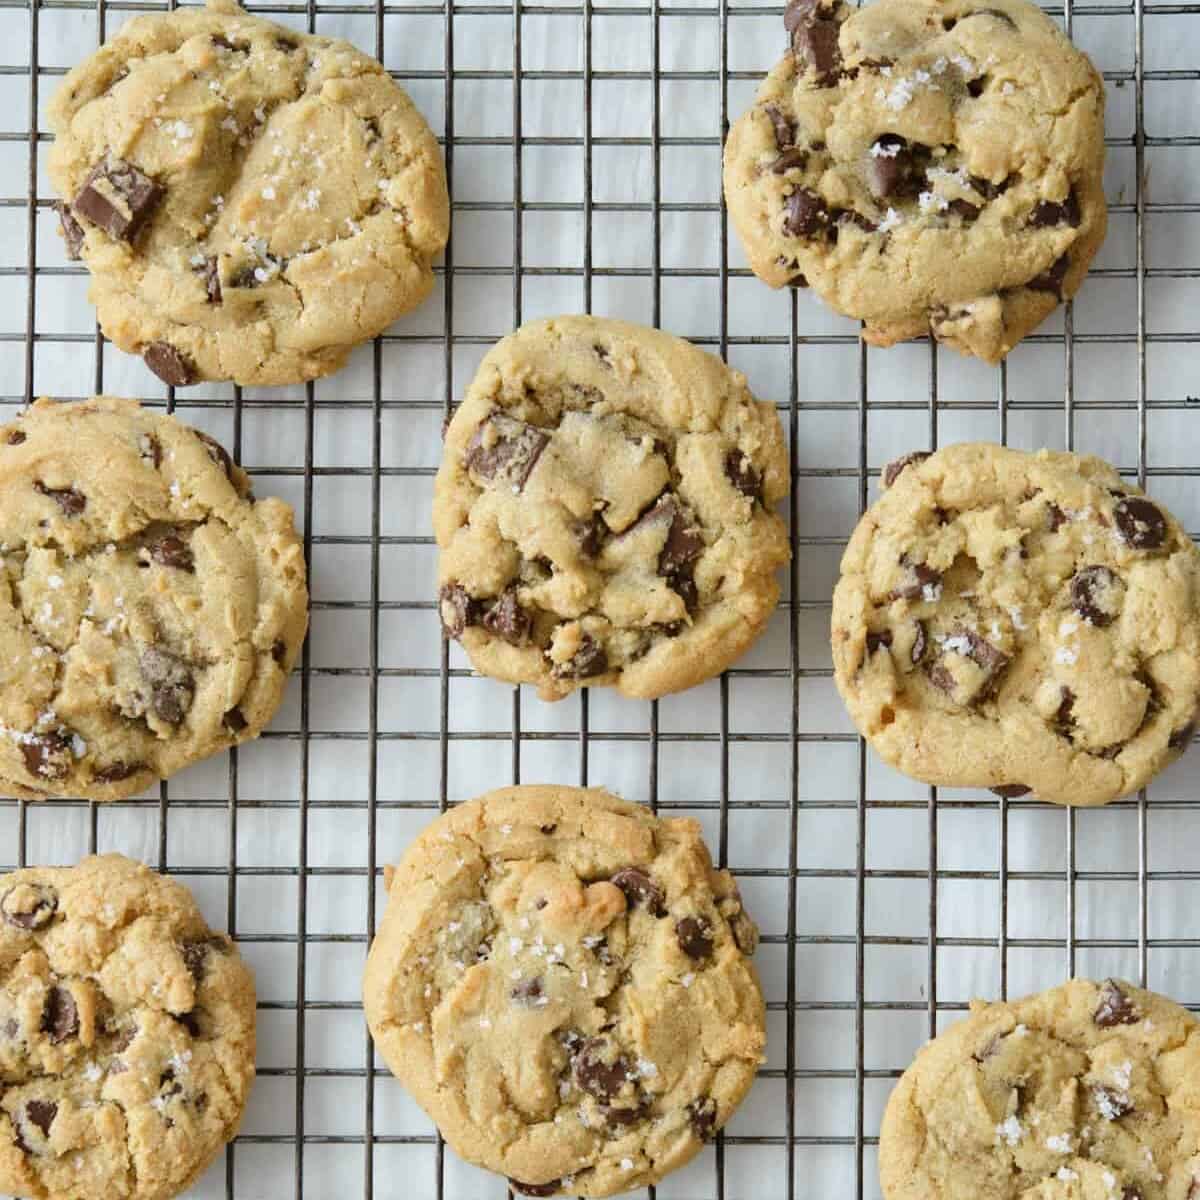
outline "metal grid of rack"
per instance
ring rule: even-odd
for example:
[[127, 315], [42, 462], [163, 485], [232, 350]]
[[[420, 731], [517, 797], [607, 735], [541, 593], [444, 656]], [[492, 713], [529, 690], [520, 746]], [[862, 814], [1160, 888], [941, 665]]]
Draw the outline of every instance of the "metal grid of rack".
[[[348, 36], [386, 63], [443, 136], [455, 224], [434, 300], [359, 354], [343, 374], [302, 389], [168, 391], [102, 340], [85, 299], [86, 277], [59, 252], [44, 174], [44, 102], [66, 68], [132, 13], [162, 6], [113, 0], [0, 0], [3, 194], [0, 199], [0, 405], [109, 390], [162, 404], [224, 440], [258, 483], [295, 503], [313, 583], [313, 630], [283, 712], [262, 740], [175, 778], [153, 796], [109, 806], [0, 802], [0, 866], [71, 860], [88, 851], [122, 849], [186, 880], [259, 971], [261, 1077], [242, 1135], [193, 1194], [242, 1198], [347, 1194], [420, 1200], [500, 1200], [504, 1182], [461, 1166], [374, 1058], [357, 1003], [357, 977], [382, 899], [381, 870], [422, 824], [450, 803], [510, 780], [602, 783], [662, 810], [697, 814], [760, 919], [772, 1049], [750, 1102], [699, 1161], [656, 1190], [662, 1200], [877, 1195], [873, 1149], [885, 1095], [919, 1043], [961, 1012], [969, 996], [1018, 994], [1078, 973], [1124, 975], [1197, 1003], [1188, 912], [1200, 879], [1185, 851], [1197, 814], [1186, 759], [1137, 798], [1092, 813], [920, 787], [888, 772], [853, 734], [834, 697], [824, 633], [838, 554], [885, 461], [909, 448], [968, 437], [1096, 450], [1163, 497], [1197, 528], [1188, 370], [1200, 364], [1199, 76], [1185, 52], [1200, 45], [1200, 4], [1121, 1], [1049, 9], [1101, 63], [1109, 89], [1111, 237], [1080, 299], [994, 371], [953, 359], [930, 342], [877, 353], [803, 293], [769, 294], [742, 266], [719, 196], [721, 136], [781, 49], [777, 8], [722, 0], [474, 4], [316, 3], [249, 6], [299, 28]], [[551, 711], [531, 696], [472, 677], [458, 651], [438, 639], [426, 502], [443, 419], [488, 344], [525, 319], [559, 309], [623, 315], [687, 335], [746, 371], [757, 393], [776, 398], [790, 440], [792, 564], [773, 630], [736, 670], [686, 696], [643, 705], [583, 693]]]

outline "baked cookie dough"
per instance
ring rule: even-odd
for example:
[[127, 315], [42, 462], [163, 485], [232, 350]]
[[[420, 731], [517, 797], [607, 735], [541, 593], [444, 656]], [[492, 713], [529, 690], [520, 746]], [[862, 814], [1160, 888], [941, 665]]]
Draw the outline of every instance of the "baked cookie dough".
[[845, 551], [833, 600], [832, 639], [836, 683], [856, 725], [886, 762], [927, 783], [978, 788], [1076, 805], [1097, 805], [1136, 790], [1186, 748], [1194, 732], [1200, 698], [1200, 555], [1174, 517], [1099, 459], [1043, 450], [1034, 454], [978, 442], [900, 458], [885, 469], [883, 497], [863, 516]]
[[525, 785], [501, 789], [455, 808], [429, 826], [386, 877], [390, 901], [367, 960], [364, 1008], [377, 1049], [462, 1158], [510, 1177], [514, 1191], [531, 1196], [604, 1196], [650, 1185], [692, 1158], [731, 1115], [753, 1082], [765, 1046], [764, 1003], [750, 958], [759, 937], [728, 872], [714, 869], [694, 819], [664, 819], [599, 789]]
[[165, 383], [181, 386], [203, 380], [231, 380], [242, 385], [289, 384], [326, 375], [342, 366], [352, 349], [419, 304], [433, 288], [432, 261], [448, 240], [448, 201], [445, 172], [438, 145], [422, 116], [381, 65], [345, 41], [297, 33], [244, 12], [229, 0], [209, 0], [208, 7], [140, 15], [67, 76], [51, 102], [49, 116], [56, 138], [47, 163], [51, 181], [63, 200], [59, 210], [68, 258], [83, 258], [92, 276], [91, 293], [103, 332], [123, 350], [139, 354]]
[[773, 509], [789, 490], [788, 459], [780, 423], [772, 405], [754, 400], [741, 374], [675, 336], [622, 322], [588, 317], [561, 317], [524, 326], [490, 350], [446, 432], [444, 460], [436, 480], [433, 519], [439, 548], [440, 615], [446, 634], [459, 639], [477, 670], [496, 679], [536, 683], [543, 700], [561, 699], [580, 686], [610, 684], [631, 697], [652, 698], [687, 688], [723, 671], [759, 636], [780, 596], [775, 571], [790, 557], [784, 523]]
[[754, 106], [730, 129], [723, 173], [727, 205], [754, 273], [772, 286], [809, 286], [837, 312], [864, 321], [863, 339], [880, 347], [928, 333], [964, 353], [997, 363], [1062, 301], [1075, 295], [1104, 236], [1104, 87], [1098, 72], [1040, 9], [1024, 0], [878, 0], [859, 10], [835, 0], [792, 0], [783, 16], [791, 48], [760, 87]]
[[209, 929], [185, 887], [119, 855], [86, 858], [75, 868], [30, 868], [0, 877], [0, 1192], [46, 1200], [167, 1200], [189, 1187], [237, 1131], [255, 1072], [255, 991], [252, 976], [228, 938]]
[[136, 793], [194, 761], [256, 736], [275, 713], [306, 631], [305, 561], [288, 504], [276, 499], [253, 499], [247, 476], [211, 437], [132, 401], [101, 397], [67, 404], [41, 399], [16, 421], [0, 427], [0, 792], [34, 800], [52, 794], [110, 800]]
[[884, 1115], [879, 1153], [884, 1200], [1185, 1200], [1200, 1194], [1200, 1036], [1194, 1016], [1171, 1000], [1112, 979], [1099, 983], [1081, 980], [1011, 1003], [972, 1003], [971, 1015], [923, 1047], [894, 1090]]

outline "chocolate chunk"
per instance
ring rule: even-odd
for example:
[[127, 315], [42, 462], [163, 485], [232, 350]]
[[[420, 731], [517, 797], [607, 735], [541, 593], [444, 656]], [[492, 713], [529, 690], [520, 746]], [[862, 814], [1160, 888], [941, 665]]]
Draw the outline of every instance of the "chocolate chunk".
[[487, 609], [482, 616], [482, 624], [487, 631], [514, 645], [522, 645], [528, 640], [532, 627], [532, 615], [519, 604], [516, 588], [510, 585]]
[[1032, 290], [1050, 292], [1062, 299], [1062, 285], [1069, 267], [1069, 255], [1065, 254], [1058, 258], [1048, 270], [1039, 274], [1027, 282], [1025, 286]]
[[48, 487], [42, 481], [34, 481], [34, 488], [38, 493], [55, 501], [65, 516], [72, 517], [80, 515], [86, 507], [87, 501], [83, 494], [72, 488], [65, 488], [57, 489]]
[[717, 1107], [715, 1101], [710, 1097], [694, 1099], [688, 1106], [689, 1121], [697, 1137], [702, 1141], [707, 1141], [713, 1134], [717, 1116]]
[[1080, 617], [1094, 626], [1102, 628], [1110, 625], [1119, 613], [1124, 589], [1120, 579], [1108, 568], [1101, 565], [1092, 565], [1080, 569], [1071, 580], [1070, 588], [1071, 606]]
[[953, 674], [941, 659], [928, 671], [931, 682], [961, 704], [970, 705], [981, 703], [994, 695], [1002, 675], [1010, 662], [1009, 657], [975, 632], [962, 625], [956, 625], [947, 641], [942, 654], [955, 653], [973, 662], [981, 673], [981, 679], [961, 689]]
[[483, 480], [500, 482], [520, 493], [549, 441], [549, 435], [537, 427], [509, 417], [493, 414], [484, 421], [469, 441], [464, 458], [465, 465], [473, 474]]
[[616, 884], [625, 894], [625, 902], [632, 908], [639, 903], [646, 905], [646, 910], [651, 916], [660, 917], [666, 916], [667, 911], [665, 906], [666, 894], [640, 867], [622, 867], [608, 882]]
[[930, 457], [930, 451], [914, 451], [888, 463], [884, 468], [882, 475], [884, 487], [891, 487], [905, 468], [912, 464], [921, 462]]
[[203, 444], [211, 460], [221, 467], [227, 478], [232, 480], [233, 476], [234, 464], [230, 455], [220, 443], [209, 435], [197, 429], [191, 430]]
[[1018, 798], [1029, 794], [1032, 790], [1029, 786], [1019, 783], [1014, 784], [1004, 784], [988, 789], [994, 794], [1002, 798], [1009, 799]]
[[260, 280], [255, 271], [262, 270], [252, 263], [241, 265], [229, 273], [227, 285], [235, 289], [252, 289], [259, 286]]
[[32, 1099], [26, 1102], [25, 1109], [26, 1119], [40, 1130], [44, 1137], [48, 1137], [54, 1120], [57, 1114], [58, 1106], [55, 1102]]
[[1169, 735], [1168, 745], [1170, 749], [1182, 752], [1188, 748], [1197, 729], [1197, 721], [1193, 720]]
[[689, 510], [670, 496], [663, 496], [648, 516], [652, 518], [661, 514], [669, 514], [671, 519], [665, 542], [658, 561], [658, 573], [669, 579], [698, 558], [705, 548], [704, 540]]
[[[924, 563], [904, 563], [910, 576], [901, 586], [892, 590], [886, 598], [890, 601], [898, 599], [915, 600], [923, 599], [931, 603], [936, 602], [942, 581], [942, 574]], [[927, 588], [933, 591], [927, 592]]]
[[276, 663], [282, 665], [286, 659], [287, 651], [286, 645], [282, 639], [276, 639], [272, 645], [271, 650], [271, 655]]
[[223, 726], [232, 734], [237, 735], [246, 729], [248, 725], [246, 718], [239, 708], [234, 707], [224, 713], [222, 719]]
[[1049, 227], [1065, 224], [1077, 228], [1081, 222], [1081, 213], [1076, 195], [1073, 190], [1063, 202], [1040, 201], [1035, 207], [1028, 220], [1028, 225], [1037, 228]]
[[796, 129], [794, 121], [781, 112], [777, 106], [769, 104], [763, 108], [772, 124], [776, 146], [779, 151], [786, 151], [794, 145]]
[[948, 203], [948, 211], [958, 216], [965, 222], [969, 223], [974, 221], [980, 216], [981, 208], [962, 199], [954, 199]]
[[65, 202], [59, 200], [55, 206], [59, 218], [60, 230], [64, 241], [66, 256], [70, 261], [78, 261], [82, 258], [81, 251], [85, 238], [85, 232]]
[[467, 627], [477, 623], [481, 615], [481, 606], [460, 584], [446, 584], [439, 591], [439, 614], [444, 636], [448, 638], [458, 638]]
[[228, 950], [228, 943], [218, 935], [206, 938], [182, 943], [180, 947], [181, 956], [189, 972], [197, 983], [201, 982], [206, 972], [210, 956], [214, 953], [225, 954]]
[[786, 236], [811, 239], [827, 234], [830, 229], [830, 215], [826, 205], [819, 195], [809, 189], [801, 187], [793, 191], [785, 202], [785, 218], [783, 224], [783, 230]]
[[969, 176], [968, 179], [971, 187], [987, 200], [992, 200], [1007, 191], [1011, 184], [1012, 177], [1007, 177], [1001, 182], [997, 184], [983, 177]]
[[11, 430], [6, 437], [7, 444], [13, 446], [22, 444], [27, 440], [27, 436], [22, 430]]
[[[609, 1101], [618, 1094], [630, 1078], [629, 1063], [620, 1053], [609, 1055], [610, 1044], [605, 1038], [597, 1037], [584, 1040], [573, 1061], [573, 1069], [577, 1085], [600, 1101]], [[606, 1061], [611, 1056], [612, 1062]]]
[[1070, 522], [1070, 518], [1055, 504], [1051, 501], [1047, 506], [1047, 526], [1050, 532], [1056, 532], [1064, 525]]
[[227, 38], [221, 34], [215, 34], [211, 36], [212, 45], [231, 51], [243, 53], [248, 53], [250, 50], [250, 44], [245, 41], [234, 41]]
[[1142, 497], [1126, 496], [1118, 502], [1114, 510], [1114, 519], [1121, 538], [1129, 545], [1136, 549], [1153, 549], [1162, 545], [1167, 535], [1166, 521], [1161, 511], [1150, 501]]
[[735, 448], [728, 452], [724, 461], [724, 471], [726, 476], [736, 489], [753, 500], [762, 500], [762, 477], [747, 454]]
[[111, 1051], [116, 1054], [121, 1053], [131, 1045], [139, 1031], [135, 1024], [117, 1029]]
[[552, 670], [553, 677], [563, 679], [580, 678], [589, 678], [606, 673], [609, 668], [608, 658], [604, 647], [590, 635], [585, 633], [582, 637], [578, 648], [573, 656], [567, 661], [554, 663]]
[[676, 922], [675, 931], [680, 948], [689, 957], [695, 960], [701, 960], [711, 956], [714, 945], [711, 926], [705, 918], [688, 916]]
[[139, 440], [139, 452], [142, 460], [152, 463], [156, 470], [161, 466], [162, 456], [161, 442], [154, 434], [142, 434]]
[[176, 1022], [186, 1029], [193, 1038], [202, 1038], [203, 1028], [201, 1021], [201, 1010], [197, 1008], [187, 1012], [178, 1014], [170, 1014]]
[[869, 631], [866, 636], [866, 648], [868, 656], [876, 653], [879, 649], [892, 646], [893, 636], [891, 630], [885, 630], [879, 632]]
[[607, 531], [607, 527], [600, 513], [594, 513], [590, 518], [576, 522], [572, 528], [573, 533], [577, 539], [582, 553], [588, 557], [594, 558], [600, 553]]
[[175, 656], [156, 647], [149, 647], [142, 652], [140, 659], [140, 670], [143, 677], [152, 687], [152, 709], [160, 720], [172, 725], [179, 725], [192, 704], [195, 688], [194, 677], [185, 663]]
[[521, 980], [510, 989], [510, 999], [515, 1003], [528, 1007], [543, 1006], [545, 999], [541, 978], [534, 977]]
[[875, 222], [854, 210], [837, 210], [836, 217], [838, 226], [852, 225], [868, 233], [874, 232], [879, 228]]
[[793, 147], [784, 151], [779, 155], [771, 166], [772, 174], [783, 175], [793, 169], [802, 169], [806, 166], [808, 159], [808, 151]]
[[41, 1024], [41, 1031], [49, 1034], [52, 1043], [59, 1044], [79, 1033], [79, 1020], [75, 1000], [68, 989], [55, 986], [48, 990], [44, 1005]]
[[969, 80], [966, 85], [968, 94], [971, 98], [979, 98], [983, 93], [985, 89], [988, 76], [985, 75]]
[[126, 161], [108, 157], [94, 166], [72, 203], [75, 213], [103, 229], [113, 238], [131, 243], [163, 198], [165, 192], [154, 180]]
[[46, 780], [57, 781], [66, 777], [69, 772], [72, 759], [69, 739], [60, 732], [47, 732], [38, 734], [21, 735], [20, 745], [26, 768], [30, 774]]
[[1093, 1015], [1094, 1024], [1103, 1028], [1107, 1028], [1123, 1024], [1133, 1024], [1139, 1020], [1139, 1014], [1115, 980], [1107, 979], [1101, 987], [1099, 1001]]
[[642, 1099], [635, 1107], [602, 1106], [602, 1113], [607, 1124], [614, 1127], [624, 1128], [636, 1123], [644, 1117], [649, 1110], [649, 1104]]
[[912, 153], [905, 138], [893, 133], [884, 133], [878, 137], [872, 146], [867, 165], [866, 177], [869, 190], [878, 200], [911, 192], [916, 181], [916, 167]]
[[910, 653], [911, 662], [915, 665], [919, 664], [925, 655], [928, 644], [927, 624], [923, 621], [917, 619], [914, 638]]
[[196, 269], [203, 279], [207, 296], [209, 303], [219, 304], [223, 301], [217, 258], [213, 256], [205, 257], [203, 264]]
[[1093, 1097], [1097, 1108], [1101, 1116], [1108, 1121], [1113, 1121], [1133, 1111], [1134, 1106], [1127, 1094], [1102, 1086], [1098, 1086], [1093, 1089]]
[[151, 558], [163, 566], [184, 571], [190, 573], [194, 573], [194, 558], [188, 544], [175, 535], [167, 535], [151, 545], [149, 551]]
[[97, 782], [105, 783], [122, 781], [144, 769], [146, 764], [136, 763], [126, 763], [122, 761], [117, 761], [102, 767], [98, 767], [93, 770], [93, 779]]
[[784, 23], [796, 61], [798, 73], [812, 70], [819, 85], [827, 87], [836, 83], [842, 60], [839, 45], [840, 24], [832, 16], [829, 10], [822, 8], [818, 0], [791, 0], [784, 12]]
[[195, 381], [195, 373], [194, 364], [180, 351], [166, 342], [159, 341], [148, 344], [142, 352], [143, 359], [147, 367], [159, 378], [170, 386], [180, 387], [188, 385]]
[[524, 1183], [509, 1177], [508, 1182], [512, 1190], [516, 1193], [533, 1197], [549, 1197], [555, 1195], [560, 1189], [562, 1181], [557, 1179], [539, 1184]]
[[55, 889], [39, 884], [24, 884], [7, 890], [0, 899], [0, 913], [7, 924], [28, 931], [41, 929], [51, 921], [57, 909], [58, 899]]

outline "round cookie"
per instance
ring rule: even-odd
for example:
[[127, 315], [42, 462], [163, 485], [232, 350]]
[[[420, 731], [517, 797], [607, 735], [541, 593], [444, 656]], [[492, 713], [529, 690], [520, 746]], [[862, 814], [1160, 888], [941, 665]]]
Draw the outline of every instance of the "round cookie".
[[761, 85], [754, 105], [729, 131], [723, 179], [728, 207], [754, 273], [772, 286], [810, 286], [832, 309], [864, 322], [862, 338], [881, 347], [928, 333], [964, 353], [996, 363], [1080, 286], [1105, 233], [1103, 81], [1090, 62], [1040, 9], [1024, 0], [878, 0], [858, 10], [836, 0], [792, 0], [783, 16], [792, 47]]
[[1200, 1036], [1194, 1016], [1174, 1002], [1121, 981], [1076, 981], [1011, 1003], [972, 1003], [970, 1015], [924, 1046], [893, 1092], [883, 1118], [879, 1151], [880, 1173], [884, 1200], [1185, 1200], [1200, 1193]]
[[898, 460], [883, 471], [884, 494], [861, 519], [845, 551], [833, 600], [832, 639], [836, 683], [857, 727], [889, 764], [929, 784], [991, 788], [1006, 797], [1032, 793], [1040, 799], [1075, 805], [1101, 804], [1138, 789], [1187, 747], [1194, 731], [1200, 697], [1200, 555], [1175, 518], [1099, 459], [1046, 451], [1029, 453], [981, 443], [967, 443]]
[[535, 682], [543, 700], [561, 699], [580, 686], [609, 684], [630, 697], [652, 698], [689, 687], [723, 671], [760, 635], [780, 596], [775, 572], [789, 557], [786, 528], [774, 508], [789, 490], [788, 458], [780, 424], [772, 405], [754, 400], [741, 374], [677, 337], [622, 322], [581, 316], [557, 318], [524, 326], [490, 350], [446, 432], [444, 461], [436, 479], [433, 518], [439, 548], [440, 615], [447, 636], [458, 637], [478, 671], [509, 682]]
[[166, 1200], [187, 1189], [236, 1133], [255, 1073], [255, 992], [253, 978], [228, 938], [209, 929], [186, 888], [116, 854], [87, 858], [74, 868], [28, 868], [0, 878], [0, 1192], [48, 1200]]
[[253, 500], [246, 475], [214, 440], [172, 418], [125, 400], [103, 397], [67, 404], [41, 399], [17, 420], [0, 428], [0, 792], [33, 800], [51, 794], [109, 800], [133, 794], [193, 762], [258, 734], [274, 714], [306, 631], [307, 601], [303, 552], [288, 505], [278, 499]]
[[386, 878], [390, 901], [367, 960], [363, 1006], [378, 1051], [462, 1158], [510, 1177], [514, 1190], [530, 1196], [604, 1196], [653, 1184], [692, 1158], [731, 1115], [753, 1082], [765, 1046], [764, 1003], [750, 958], [759, 937], [728, 872], [714, 869], [694, 819], [658, 820], [649, 810], [597, 789], [528, 785], [499, 789], [453, 809], [428, 826]]
[[176, 387], [202, 380], [231, 380], [243, 385], [289, 384], [327, 375], [342, 366], [352, 349], [422, 302], [433, 286], [432, 261], [448, 240], [448, 199], [444, 167], [437, 143], [421, 114], [381, 65], [345, 41], [302, 34], [245, 13], [229, 0], [209, 0], [208, 7], [140, 15], [67, 76], [50, 103], [49, 118], [56, 137], [47, 163], [51, 181], [65, 202], [59, 206], [68, 257], [84, 259], [92, 276], [90, 295], [105, 334], [124, 350], [139, 354], [160, 378]]

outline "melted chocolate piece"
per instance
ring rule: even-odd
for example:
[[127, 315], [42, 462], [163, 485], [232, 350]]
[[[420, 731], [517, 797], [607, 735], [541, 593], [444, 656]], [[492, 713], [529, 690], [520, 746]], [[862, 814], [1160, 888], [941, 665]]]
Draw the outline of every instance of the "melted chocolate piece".
[[802, 169], [806, 166], [808, 159], [808, 151], [794, 147], [783, 151], [771, 166], [772, 174], [783, 175], [793, 169]]
[[1019, 783], [1014, 784], [1004, 784], [988, 789], [994, 794], [1002, 798], [1009, 799], [1018, 798], [1030, 794], [1032, 790], [1029, 786]]
[[831, 228], [829, 209], [819, 195], [809, 189], [801, 187], [793, 191], [785, 201], [785, 217], [782, 229], [787, 236], [800, 238], [813, 239], [826, 236]]
[[918, 620], [915, 622], [916, 630], [910, 653], [911, 662], [915, 665], [919, 664], [924, 657], [928, 646], [928, 637], [927, 626], [924, 621]]
[[93, 779], [98, 782], [105, 783], [117, 782], [127, 779], [145, 768], [145, 764], [137, 763], [126, 763], [121, 760], [93, 769]]
[[867, 164], [866, 176], [868, 187], [874, 197], [878, 199], [911, 194], [918, 186], [923, 173], [918, 169], [914, 155], [905, 138], [893, 133], [884, 133], [877, 138], [873, 145]]
[[886, 648], [892, 646], [893, 636], [891, 630], [884, 630], [879, 632], [869, 631], [866, 636], [866, 649], [868, 655], [872, 655], [882, 648]]
[[458, 638], [467, 627], [478, 623], [482, 608], [479, 602], [473, 599], [460, 584], [446, 584], [439, 591], [439, 615], [444, 636], [448, 638]]
[[549, 435], [537, 427], [509, 417], [493, 414], [484, 421], [470, 439], [464, 457], [466, 468], [480, 479], [490, 482], [497, 481], [509, 486], [518, 492], [522, 490], [549, 440]]
[[58, 1111], [58, 1106], [56, 1102], [31, 1099], [25, 1103], [25, 1115], [28, 1122], [38, 1128], [45, 1137], [49, 1136], [50, 1130]]
[[609, 880], [624, 893], [629, 908], [642, 903], [653, 916], [660, 917], [665, 915], [665, 893], [653, 879], [643, 870], [633, 865], [619, 869]]
[[222, 723], [226, 730], [235, 735], [239, 734], [247, 728], [248, 723], [244, 715], [239, 708], [234, 707], [223, 714]]
[[795, 124], [791, 119], [783, 114], [777, 106], [769, 104], [763, 109], [771, 122], [773, 129], [776, 146], [779, 151], [786, 151], [794, 145], [796, 129]]
[[210, 256], [205, 258], [203, 265], [195, 268], [202, 277], [209, 303], [218, 304], [222, 303], [223, 299], [218, 267], [218, 261], [216, 257]]
[[728, 452], [724, 461], [724, 473], [734, 487], [744, 495], [754, 500], [762, 500], [762, 477], [754, 466], [749, 456], [735, 448]]
[[56, 986], [50, 988], [46, 994], [41, 1023], [41, 1031], [49, 1034], [52, 1043], [59, 1044], [79, 1034], [79, 1020], [75, 1000], [68, 989]]
[[974, 221], [980, 216], [981, 208], [962, 199], [954, 199], [949, 202], [947, 211], [958, 216], [965, 222], [969, 223]]
[[148, 344], [142, 352], [143, 359], [146, 365], [157, 377], [170, 386], [177, 387], [187, 386], [195, 381], [195, 365], [180, 351], [166, 342], [159, 341]]
[[924, 563], [904, 564], [909, 568], [910, 579], [890, 592], [887, 597], [889, 601], [898, 599], [917, 600], [924, 598], [926, 587], [938, 588], [942, 581], [942, 574]]
[[508, 1183], [514, 1192], [522, 1195], [534, 1197], [549, 1197], [555, 1195], [561, 1187], [561, 1180], [553, 1180], [539, 1184], [533, 1184], [525, 1183], [509, 1178]]
[[613, 1127], [623, 1128], [635, 1124], [645, 1116], [649, 1110], [649, 1105], [645, 1100], [640, 1100], [635, 1107], [621, 1107], [603, 1106], [602, 1111], [606, 1123]]
[[1080, 617], [1094, 626], [1102, 628], [1108, 626], [1119, 615], [1122, 593], [1120, 579], [1108, 568], [1101, 565], [1092, 565], [1080, 569], [1071, 580], [1070, 588], [1071, 606]]
[[0, 913], [7, 924], [26, 931], [41, 929], [51, 921], [57, 909], [58, 897], [54, 889], [42, 884], [29, 884], [24, 886], [19, 898], [17, 888], [10, 888], [0, 899]]
[[218, 937], [182, 943], [180, 949], [181, 955], [189, 972], [197, 983], [201, 982], [205, 974], [210, 954], [214, 952], [225, 952], [226, 944]]
[[1136, 549], [1154, 549], [1160, 547], [1166, 538], [1167, 530], [1166, 520], [1161, 511], [1150, 501], [1141, 497], [1125, 496], [1115, 505], [1114, 518], [1119, 534], [1126, 543]]
[[705, 918], [688, 916], [677, 921], [675, 929], [679, 946], [688, 957], [694, 960], [702, 960], [711, 956], [714, 945], [711, 926]]
[[1133, 1024], [1139, 1020], [1139, 1014], [1115, 980], [1107, 979], [1100, 988], [1100, 998], [1093, 1015], [1094, 1024], [1102, 1028], [1108, 1028], [1123, 1024]]
[[276, 639], [272, 645], [271, 650], [271, 655], [276, 663], [282, 665], [286, 659], [287, 649], [286, 645], [282, 639]]
[[1064, 525], [1069, 523], [1070, 519], [1055, 503], [1051, 502], [1047, 504], [1047, 526], [1050, 532], [1056, 532]]
[[565, 662], [554, 663], [552, 673], [555, 678], [566, 679], [575, 679], [590, 678], [608, 672], [609, 666], [606, 652], [603, 646], [590, 635], [585, 633], [581, 638], [580, 644], [574, 655]]
[[532, 615], [519, 604], [516, 588], [510, 585], [484, 612], [481, 623], [488, 632], [514, 645], [521, 645], [527, 642], [532, 628]]
[[544, 999], [542, 980], [536, 977], [521, 980], [510, 989], [510, 998], [513, 1002], [526, 1007], [532, 1007], [539, 1006], [538, 1001]]
[[1064, 254], [1046, 271], [1029, 280], [1025, 286], [1032, 290], [1050, 292], [1062, 300], [1062, 285], [1069, 267], [1069, 255]]
[[603, 1037], [594, 1037], [583, 1042], [573, 1060], [573, 1070], [577, 1084], [584, 1090], [599, 1100], [606, 1102], [614, 1098], [621, 1090], [630, 1078], [629, 1064], [623, 1055], [617, 1054], [610, 1063], [605, 1061], [605, 1053], [609, 1044]]
[[7, 434], [6, 443], [11, 446], [23, 444], [27, 440], [27, 436], [22, 430], [12, 430]]
[[607, 533], [607, 526], [600, 513], [594, 513], [591, 518], [577, 522], [573, 528], [573, 532], [578, 540], [582, 553], [588, 557], [595, 558], [600, 552]]
[[1044, 228], [1064, 224], [1077, 228], [1081, 222], [1081, 213], [1076, 195], [1073, 190], [1063, 202], [1040, 201], [1030, 214], [1028, 225], [1035, 228]]
[[1197, 729], [1197, 721], [1193, 720], [1181, 728], [1172, 732], [1168, 739], [1168, 748], [1182, 752], [1188, 748]]
[[195, 687], [193, 675], [187, 666], [177, 657], [156, 647], [148, 647], [142, 652], [139, 663], [142, 676], [152, 688], [152, 707], [155, 714], [167, 724], [179, 725], [193, 702]]
[[930, 457], [931, 452], [925, 451], [914, 451], [888, 463], [883, 469], [882, 478], [884, 486], [890, 488], [905, 468], [912, 464], [921, 462]]
[[78, 491], [72, 488], [51, 488], [40, 481], [34, 481], [34, 488], [38, 493], [55, 501], [65, 516], [72, 517], [78, 516], [85, 510], [87, 502], [86, 497]]
[[708, 1141], [713, 1134], [717, 1116], [717, 1107], [715, 1102], [710, 1096], [692, 1101], [688, 1106], [689, 1121], [697, 1137], [702, 1141]]
[[164, 190], [152, 179], [130, 163], [109, 157], [95, 165], [72, 202], [75, 214], [102, 228], [113, 238], [131, 243], [157, 207], [165, 194]]
[[202, 431], [194, 428], [192, 431], [204, 445], [211, 460], [221, 467], [227, 478], [232, 480], [234, 466], [232, 458], [227, 451], [218, 441]]
[[67, 260], [78, 261], [82, 258], [81, 252], [85, 239], [85, 231], [75, 218], [67, 204], [60, 200], [55, 206], [59, 219], [60, 228], [64, 243]]
[[162, 566], [194, 574], [194, 557], [187, 543], [176, 535], [167, 535], [151, 545], [149, 551], [151, 558]]
[[827, 87], [836, 84], [842, 61], [839, 44], [840, 25], [829, 10], [822, 8], [818, 0], [791, 0], [784, 12], [784, 27], [790, 38], [791, 47], [796, 60], [798, 74], [812, 70], [819, 85]]
[[37, 734], [23, 735], [20, 745], [26, 768], [30, 774], [49, 781], [58, 781], [68, 776], [72, 759], [69, 739], [57, 731]]

